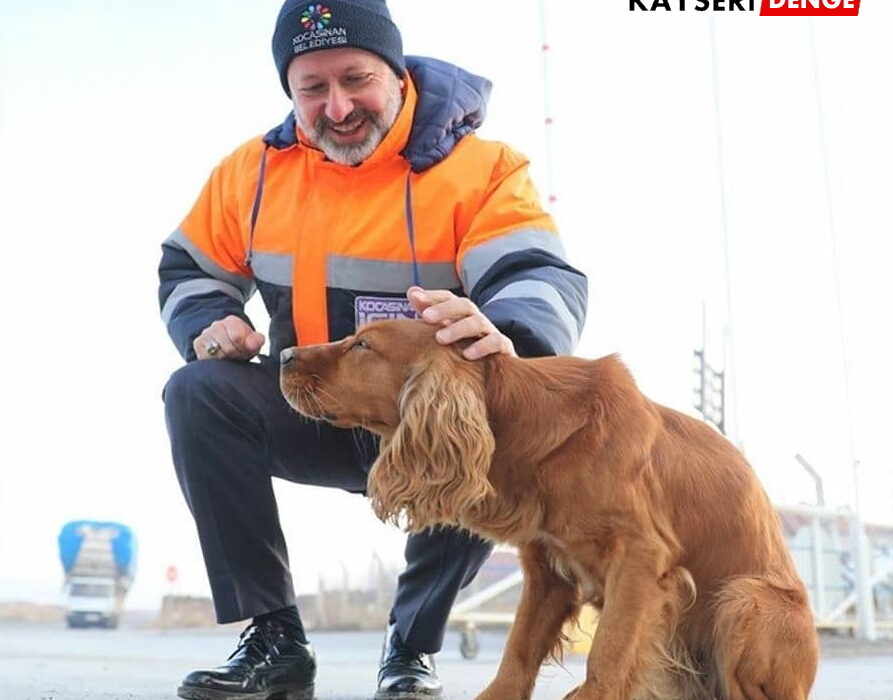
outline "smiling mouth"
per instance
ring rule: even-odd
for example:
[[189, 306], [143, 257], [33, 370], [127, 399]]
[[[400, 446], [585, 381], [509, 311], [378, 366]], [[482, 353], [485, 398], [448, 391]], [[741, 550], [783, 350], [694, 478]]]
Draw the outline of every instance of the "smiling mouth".
[[366, 123], [366, 119], [360, 119], [352, 125], [337, 125], [329, 124], [328, 129], [339, 137], [348, 137], [356, 135]]

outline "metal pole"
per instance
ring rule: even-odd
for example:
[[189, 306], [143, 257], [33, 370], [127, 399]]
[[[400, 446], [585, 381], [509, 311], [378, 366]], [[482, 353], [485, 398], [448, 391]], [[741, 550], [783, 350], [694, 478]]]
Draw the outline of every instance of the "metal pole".
[[870, 568], [870, 547], [858, 509], [853, 513], [851, 523], [853, 540], [852, 544], [855, 555], [856, 589], [857, 599], [857, 624], [860, 638], [871, 641], [877, 640]]
[[818, 515], [813, 515], [811, 521], [812, 543], [811, 541], [812, 564], [814, 574], [813, 579], [815, 587], [815, 595], [814, 600], [816, 617], [820, 622], [824, 617], [826, 608], [825, 591], [825, 581], [822, 552], [823, 546], [823, 540], [821, 523]]
[[[825, 593], [825, 581], [822, 551], [823, 547], [823, 536], [819, 514], [813, 514], [811, 518], [811, 561], [814, 574], [813, 578], [815, 587], [814, 601], [816, 617], [819, 621], [824, 618], [826, 608]], [[825, 504], [823, 485], [823, 480], [818, 472], [801, 454], [797, 453], [794, 458], [807, 472], [815, 482], [816, 504], [819, 508], [823, 508]]]
[[728, 207], [728, 200], [726, 188], [722, 116], [720, 100], [718, 62], [715, 19], [711, 13], [709, 22], [716, 134], [717, 162], [717, 181], [720, 194], [721, 222], [726, 310], [726, 323], [723, 334], [723, 373], [727, 377], [723, 399], [723, 429], [729, 440], [743, 451], [744, 447], [742, 439], [741, 418], [738, 408], [738, 388], [735, 343], [733, 331], [734, 303], [731, 278], [732, 274]]
[[706, 341], [707, 337], [706, 322], [706, 302], [702, 300], [702, 339], [700, 350], [695, 349], [694, 354], [697, 365], [694, 371], [697, 375], [697, 382], [695, 390], [697, 397], [695, 403], [695, 407], [701, 414], [704, 420], [708, 420], [707, 397], [706, 354]]
[[813, 479], [815, 483], [816, 495], [816, 504], [820, 507], [824, 507], [825, 503], [823, 487], [823, 481], [817, 470], [801, 455], [798, 452], [794, 457]]
[[843, 375], [846, 423], [850, 457], [852, 461], [853, 499], [852, 533], [857, 582], [858, 609], [857, 616], [859, 638], [871, 641], [877, 638], [874, 615], [873, 599], [871, 594], [869, 550], [861, 520], [860, 505], [859, 462], [857, 456], [852, 400], [852, 389], [842, 296], [842, 285], [839, 259], [837, 249], [837, 237], [832, 194], [825, 120], [818, 73], [818, 59], [813, 20], [809, 18], [808, 28], [813, 69], [813, 79], [817, 110], [821, 152], [823, 164], [831, 262], [837, 307], [837, 320]]
[[541, 40], [543, 103], [544, 122], [547, 199], [546, 209], [555, 219], [558, 199], [556, 191], [554, 131], [555, 119], [552, 112], [551, 75], [550, 56], [552, 48], [549, 42], [548, 10], [547, 5], [549, 0], [539, 0], [539, 13], [540, 35]]
[[707, 326], [706, 301], [702, 300], [702, 338], [701, 349], [706, 355], [707, 333]]

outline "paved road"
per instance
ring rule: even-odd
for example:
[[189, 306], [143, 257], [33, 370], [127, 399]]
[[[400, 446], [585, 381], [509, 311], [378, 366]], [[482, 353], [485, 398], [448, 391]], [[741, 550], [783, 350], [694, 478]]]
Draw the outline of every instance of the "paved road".
[[[154, 629], [68, 630], [57, 624], [32, 624], [4, 622], [0, 631], [0, 693], [1, 700], [174, 700], [177, 681], [192, 668], [218, 664], [232, 649], [238, 628], [164, 631]], [[370, 700], [381, 636], [374, 633], [316, 633], [311, 637], [320, 659], [317, 689], [319, 700]], [[893, 645], [869, 649], [832, 644], [822, 662], [812, 700], [893, 700]], [[494, 674], [504, 639], [504, 632], [481, 633], [481, 652], [473, 662], [460, 658], [457, 633], [450, 633], [444, 651], [438, 655], [439, 670], [448, 691], [447, 700], [472, 699]], [[555, 700], [579, 683], [583, 674], [582, 659], [570, 656], [566, 670], [550, 666], [543, 671], [533, 700]]]

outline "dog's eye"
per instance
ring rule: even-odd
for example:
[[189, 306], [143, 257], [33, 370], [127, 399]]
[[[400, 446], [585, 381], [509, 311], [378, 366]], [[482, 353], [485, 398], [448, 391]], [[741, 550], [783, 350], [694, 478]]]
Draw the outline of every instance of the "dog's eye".
[[358, 339], [351, 345], [350, 350], [361, 349], [369, 349], [370, 347], [369, 343], [363, 339]]

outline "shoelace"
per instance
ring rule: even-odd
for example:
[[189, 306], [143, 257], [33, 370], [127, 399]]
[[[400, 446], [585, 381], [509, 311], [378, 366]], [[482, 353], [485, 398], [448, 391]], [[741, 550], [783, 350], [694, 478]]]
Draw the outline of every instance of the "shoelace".
[[392, 643], [392, 648], [381, 669], [382, 672], [388, 671], [395, 667], [415, 666], [420, 669], [428, 671], [432, 670], [432, 666], [427, 657], [424, 653], [413, 650], [403, 645], [398, 637], [397, 643]]
[[236, 650], [227, 658], [229, 660], [244, 651], [246, 658], [253, 663], [265, 657], [274, 646], [279, 631], [269, 624], [259, 624], [251, 622], [240, 635]]

